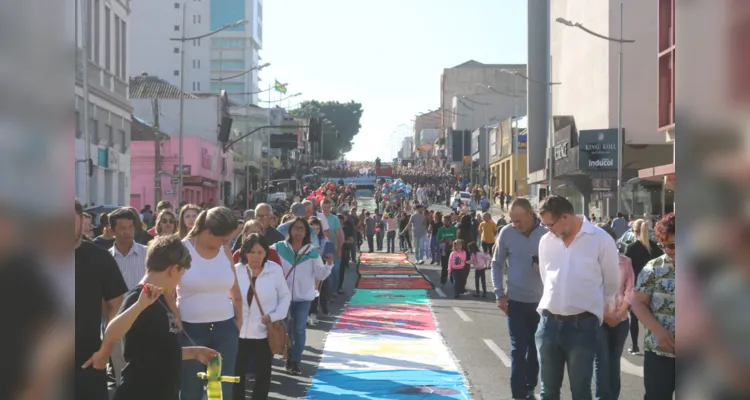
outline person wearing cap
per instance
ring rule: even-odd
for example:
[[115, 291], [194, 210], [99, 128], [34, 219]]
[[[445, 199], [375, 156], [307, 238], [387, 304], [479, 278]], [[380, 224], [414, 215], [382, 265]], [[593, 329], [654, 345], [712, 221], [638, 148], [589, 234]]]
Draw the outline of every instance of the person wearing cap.
[[[291, 205], [290, 210], [290, 214], [295, 217], [299, 217], [306, 218], [306, 214], [307, 216], [305, 205], [299, 202], [296, 202]], [[275, 229], [285, 237], [288, 237], [289, 233], [289, 230], [294, 219], [291, 220], [280, 225]], [[314, 237], [315, 235], [314, 229], [310, 226], [311, 237]]]

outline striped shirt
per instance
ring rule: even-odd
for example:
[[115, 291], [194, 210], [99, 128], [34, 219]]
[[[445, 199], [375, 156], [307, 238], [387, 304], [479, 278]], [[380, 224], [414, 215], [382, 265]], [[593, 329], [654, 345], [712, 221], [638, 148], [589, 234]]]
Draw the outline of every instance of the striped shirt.
[[114, 246], [108, 250], [113, 256], [123, 277], [128, 289], [129, 290], [138, 284], [145, 275], [146, 253], [147, 247], [134, 242], [128, 253], [124, 255]]
[[398, 221], [394, 218], [388, 218], [386, 221], [387, 230], [390, 231], [394, 231], [398, 230]]

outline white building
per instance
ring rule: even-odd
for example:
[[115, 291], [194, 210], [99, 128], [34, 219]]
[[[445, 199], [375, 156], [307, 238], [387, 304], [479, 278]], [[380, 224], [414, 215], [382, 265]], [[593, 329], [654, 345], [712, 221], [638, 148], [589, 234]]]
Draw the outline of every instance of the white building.
[[[253, 70], [248, 73], [243, 73], [259, 65], [260, 58], [258, 52], [262, 47], [262, 0], [187, 0], [181, 1], [159, 0], [133, 2], [131, 20], [133, 27], [131, 31], [131, 40], [140, 45], [133, 47], [129, 63], [130, 70], [137, 74], [144, 72], [164, 79], [176, 86], [180, 86], [180, 70], [184, 70], [184, 92], [218, 93], [222, 89], [235, 94], [229, 98], [241, 104], [257, 104], [258, 80], [258, 70]], [[175, 38], [200, 36], [244, 19], [248, 22], [243, 25], [227, 29], [209, 37], [184, 42], [184, 66], [180, 66], [182, 43], [178, 40], [169, 40]], [[212, 79], [228, 78], [236, 75], [242, 75], [236, 78], [220, 82]]]
[[[559, 17], [581, 24], [590, 30], [612, 38], [620, 37], [620, 1], [610, 0], [556, 0], [551, 3], [551, 80], [561, 84], [552, 86], [552, 115], [573, 115], [578, 130], [616, 128], [618, 115], [618, 44], [595, 37], [579, 29], [563, 25], [555, 21]], [[657, 97], [653, 90], [657, 85], [658, 66], [654, 55], [659, 53], [656, 39], [658, 31], [656, 6], [652, 0], [633, 0], [625, 2], [623, 12], [623, 37], [636, 42], [623, 44], [623, 60], [622, 123], [624, 134], [624, 162], [630, 170], [663, 164], [671, 159], [671, 149], [664, 144], [664, 137], [657, 134]]]
[[[76, 58], [75, 109], [76, 120], [75, 143], [75, 193], [82, 203], [127, 205], [130, 198], [130, 121], [131, 108], [128, 97], [128, 83], [129, 10], [126, 2], [105, 0], [87, 0], [86, 4], [81, 4], [84, 0], [76, 0]], [[93, 173], [90, 179], [90, 193], [85, 192], [88, 169], [84, 130], [88, 128]], [[88, 82], [88, 121], [84, 120], [86, 103], [84, 99], [83, 80], [85, 58], [88, 58], [87, 70]], [[87, 21], [83, 21], [81, 9], [87, 7], [88, 15]], [[89, 44], [84, 48], [83, 43]]]
[[403, 138], [402, 145], [400, 151], [400, 157], [403, 159], [409, 160], [413, 158], [414, 152], [414, 138], [410, 136]]

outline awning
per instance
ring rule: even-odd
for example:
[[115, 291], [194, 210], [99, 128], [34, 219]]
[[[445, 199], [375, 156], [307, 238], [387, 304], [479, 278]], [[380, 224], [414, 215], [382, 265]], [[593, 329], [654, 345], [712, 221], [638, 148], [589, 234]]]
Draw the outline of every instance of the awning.
[[663, 179], [666, 175], [668, 182], [674, 184], [675, 178], [675, 163], [670, 164], [647, 168], [639, 170], [638, 174], [638, 178], [642, 180], [656, 182], [663, 182]]

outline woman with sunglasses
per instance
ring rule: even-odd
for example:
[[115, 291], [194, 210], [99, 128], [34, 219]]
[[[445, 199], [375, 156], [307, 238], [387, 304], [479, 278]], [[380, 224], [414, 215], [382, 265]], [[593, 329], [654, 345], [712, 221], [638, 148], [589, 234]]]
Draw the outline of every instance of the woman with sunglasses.
[[177, 218], [173, 212], [169, 210], [162, 210], [158, 215], [156, 220], [155, 231], [157, 237], [162, 236], [167, 236], [175, 234], [177, 230], [176, 227]]
[[[256, 232], [244, 239], [241, 250], [241, 262], [235, 265], [239, 288], [243, 298], [243, 323], [241, 329], [234, 376], [240, 376], [240, 381], [233, 393], [233, 400], [245, 400], [245, 383], [249, 365], [253, 366], [254, 380], [251, 400], [264, 400], [268, 398], [271, 380], [273, 355], [269, 345], [267, 327], [270, 323], [286, 319], [291, 301], [291, 295], [281, 266], [267, 259], [269, 248], [264, 238]], [[246, 362], [252, 357], [253, 363]]]

